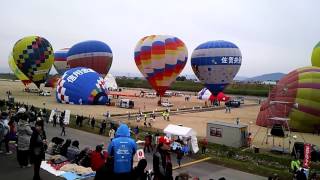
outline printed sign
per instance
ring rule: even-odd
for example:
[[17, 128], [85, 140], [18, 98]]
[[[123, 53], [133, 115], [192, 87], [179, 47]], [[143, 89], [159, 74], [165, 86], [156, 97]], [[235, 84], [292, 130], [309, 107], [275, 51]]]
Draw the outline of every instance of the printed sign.
[[311, 144], [305, 144], [304, 147], [304, 156], [303, 167], [305, 168], [309, 168], [311, 156]]

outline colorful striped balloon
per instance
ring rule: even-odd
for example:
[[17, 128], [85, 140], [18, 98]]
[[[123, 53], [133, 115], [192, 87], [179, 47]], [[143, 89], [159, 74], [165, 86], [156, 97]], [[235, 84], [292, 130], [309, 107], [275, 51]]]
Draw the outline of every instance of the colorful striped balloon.
[[312, 64], [312, 66], [315, 66], [320, 67], [320, 42], [314, 47], [311, 58]]
[[68, 52], [70, 48], [64, 48], [59, 50], [55, 52], [54, 53], [54, 66], [58, 73], [58, 74], [62, 76], [64, 73], [66, 71], [71, 68], [67, 65], [67, 60]]
[[188, 56], [188, 52], [186, 47], [184, 43], [178, 38], [173, 36], [165, 35], [151, 35], [143, 38], [138, 42], [135, 48], [134, 58], [137, 66], [140, 71], [149, 82], [155, 91], [161, 96], [163, 96], [165, 92], [176, 78], [181, 72], [185, 66]]
[[19, 80], [21, 80], [22, 83], [26, 86], [32, 82], [33, 81], [30, 81], [28, 77], [22, 72], [20, 70], [15, 63], [14, 59], [13, 58], [12, 54], [9, 55], [8, 63], [11, 70]]

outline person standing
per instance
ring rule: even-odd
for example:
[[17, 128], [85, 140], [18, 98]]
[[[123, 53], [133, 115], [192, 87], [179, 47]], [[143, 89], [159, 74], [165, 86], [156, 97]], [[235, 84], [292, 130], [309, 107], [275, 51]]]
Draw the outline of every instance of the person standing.
[[28, 115], [25, 113], [24, 113], [20, 115], [19, 121], [17, 129], [17, 136], [18, 140], [17, 147], [17, 159], [20, 166], [22, 168], [31, 166], [29, 162], [29, 156], [30, 140], [31, 136], [33, 133], [33, 132], [29, 123], [28, 122]]
[[102, 133], [105, 133], [107, 124], [106, 125], [106, 120], [103, 120], [102, 125], [101, 123], [102, 129]]
[[177, 157], [177, 163], [179, 166], [180, 169], [182, 159], [184, 154], [184, 153], [180, 147], [178, 147], [176, 151]]
[[117, 129], [115, 138], [112, 140], [108, 147], [108, 150], [109, 156], [113, 157], [114, 162], [114, 166], [113, 170], [115, 177], [114, 179], [130, 179], [131, 172], [132, 170], [134, 153], [135, 155], [137, 148], [136, 142], [130, 137], [130, 133], [129, 128], [126, 124], [121, 124], [118, 129]]
[[106, 158], [105, 154], [102, 153], [102, 149], [103, 149], [102, 145], [97, 145], [96, 148], [96, 150], [92, 152], [91, 157], [91, 168], [93, 171], [97, 171], [101, 169], [105, 163], [106, 162]]
[[94, 129], [95, 123], [95, 119], [96, 118], [92, 117], [91, 124], [92, 129]]
[[202, 154], [205, 154], [206, 153], [207, 145], [208, 147], [208, 142], [206, 138], [203, 138], [201, 142], [200, 141], [201, 146], [201, 150]]
[[13, 153], [9, 150], [9, 141], [8, 136], [10, 129], [9, 125], [8, 124], [8, 114], [7, 112], [3, 112], [1, 113], [0, 122], [0, 153], [4, 153], [1, 150], [2, 143], [5, 143], [6, 154], [8, 155]]
[[144, 151], [145, 153], [147, 149], [149, 154], [150, 152], [150, 148], [152, 153], [153, 149], [153, 148], [151, 144], [152, 144], [152, 138], [150, 134], [151, 133], [147, 133], [147, 135], [145, 137]]
[[114, 139], [115, 133], [115, 131], [112, 127], [109, 131], [110, 142], [111, 141]]
[[40, 180], [40, 175], [39, 173], [40, 169], [41, 161], [45, 159], [45, 149], [46, 139], [43, 127], [42, 121], [38, 121], [35, 123], [35, 127], [33, 128], [33, 132], [30, 141], [30, 145], [31, 161], [34, 165], [34, 173], [33, 180]]
[[54, 113], [53, 118], [53, 127], [56, 127], [57, 121], [57, 117], [56, 113]]
[[63, 121], [61, 127], [62, 128], [61, 131], [61, 137], [63, 133], [64, 137], [66, 134], [65, 129], [66, 125]]
[[153, 156], [153, 165], [154, 179], [159, 180], [171, 180], [173, 179], [172, 174], [172, 167], [171, 156], [169, 152], [170, 148], [170, 141], [167, 137], [161, 136], [159, 139], [159, 143], [157, 147], [156, 151]]

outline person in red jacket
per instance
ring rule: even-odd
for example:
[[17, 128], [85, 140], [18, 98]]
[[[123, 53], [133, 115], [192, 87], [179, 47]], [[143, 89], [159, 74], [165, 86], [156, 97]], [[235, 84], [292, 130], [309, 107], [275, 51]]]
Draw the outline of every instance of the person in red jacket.
[[103, 147], [101, 145], [97, 145], [96, 148], [96, 150], [92, 152], [91, 157], [91, 167], [93, 171], [97, 171], [104, 165], [106, 161], [107, 155], [106, 153], [102, 153], [102, 151]]

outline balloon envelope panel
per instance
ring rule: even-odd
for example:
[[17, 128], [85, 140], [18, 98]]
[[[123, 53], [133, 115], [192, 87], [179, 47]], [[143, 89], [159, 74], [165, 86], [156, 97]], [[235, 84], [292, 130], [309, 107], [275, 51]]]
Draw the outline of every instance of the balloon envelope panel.
[[14, 60], [18, 68], [33, 82], [39, 87], [41, 83], [44, 83], [48, 77], [49, 72], [52, 66], [54, 59], [52, 46], [45, 38], [37, 36], [29, 36], [19, 40], [19, 41], [15, 43], [13, 50], [13, 54]]
[[99, 41], [91, 40], [90, 41], [86, 41], [78, 43], [72, 46], [69, 50], [67, 60], [67, 64], [71, 67], [69, 68], [81, 67], [85, 67], [90, 68], [101, 74], [107, 74], [109, 71], [111, 67], [113, 57], [111, 49], [108, 45], [103, 42]]
[[187, 49], [184, 43], [178, 38], [173, 36], [165, 35], [151, 35], [143, 38], [137, 43], [134, 54], [135, 62], [137, 66], [140, 71], [149, 82], [152, 87], [156, 90], [158, 94], [162, 96], [176, 78], [182, 71], [187, 61], [188, 55]]
[[64, 48], [60, 50], [59, 50], [54, 53], [54, 66], [58, 73], [58, 74], [63, 75], [65, 71], [66, 71], [71, 68], [67, 65], [67, 57], [69, 49], [70, 48]]
[[107, 91], [104, 86], [104, 81], [102, 77], [98, 73], [91, 69], [82, 67], [73, 68], [65, 72], [61, 79], [58, 81], [56, 91], [56, 97], [57, 101], [61, 103], [72, 104], [89, 104], [87, 105], [96, 104], [106, 104], [108, 99], [107, 95]]
[[314, 48], [312, 54], [311, 60], [312, 62], [312, 66], [315, 66], [320, 67], [320, 41]]
[[305, 68], [300, 68], [291, 72], [280, 80], [277, 85], [272, 91], [268, 99], [260, 111], [257, 120], [257, 124], [264, 126], [268, 125], [269, 119], [271, 117], [278, 117], [289, 118], [289, 124], [292, 129], [299, 131], [308, 132], [312, 132], [316, 126], [320, 126], [320, 67], [303, 67]]
[[9, 55], [8, 63], [10, 68], [17, 78], [17, 79], [21, 80], [21, 81], [25, 86], [31, 83], [31, 82], [27, 76], [21, 72], [15, 63], [14, 59], [13, 58], [12, 54]]
[[200, 45], [193, 51], [191, 59], [191, 65], [194, 72], [200, 81], [204, 83], [207, 88], [216, 96], [219, 92], [223, 91], [226, 86], [230, 83], [238, 72], [242, 62], [242, 57], [240, 49], [234, 44], [227, 41], [223, 41], [211, 41], [204, 43]]

